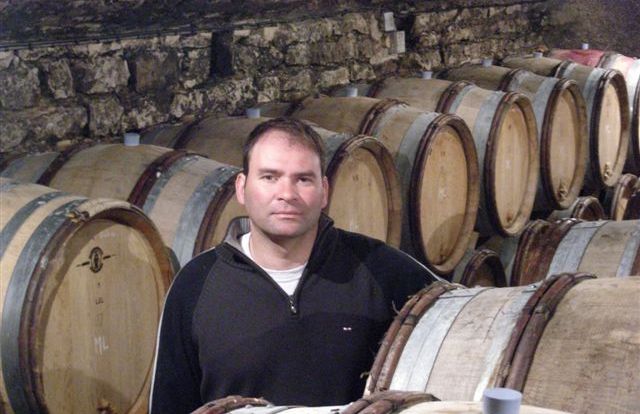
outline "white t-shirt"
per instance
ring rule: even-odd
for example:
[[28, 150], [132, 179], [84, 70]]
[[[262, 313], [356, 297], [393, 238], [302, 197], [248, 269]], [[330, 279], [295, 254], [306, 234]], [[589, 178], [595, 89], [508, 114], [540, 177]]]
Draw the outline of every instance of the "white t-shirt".
[[[290, 297], [294, 292], [298, 284], [307, 263], [301, 265], [290, 269], [280, 270], [270, 269], [260, 266]], [[244, 253], [246, 255], [255, 262], [250, 250], [250, 246], [249, 242], [251, 233], [250, 232], [241, 236], [241, 246]]]

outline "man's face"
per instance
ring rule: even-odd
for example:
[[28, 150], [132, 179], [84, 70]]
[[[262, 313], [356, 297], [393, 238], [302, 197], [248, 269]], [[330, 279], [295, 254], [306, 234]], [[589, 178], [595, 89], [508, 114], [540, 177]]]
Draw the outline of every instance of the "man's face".
[[321, 210], [328, 204], [328, 183], [326, 177], [322, 176], [320, 160], [317, 154], [308, 148], [291, 140], [288, 133], [277, 130], [269, 130], [256, 143], [250, 153], [248, 174], [239, 174], [236, 183], [236, 193], [239, 203], [245, 206], [251, 220], [252, 232], [258, 231], [270, 238], [277, 241], [298, 239], [311, 233], [315, 236]]

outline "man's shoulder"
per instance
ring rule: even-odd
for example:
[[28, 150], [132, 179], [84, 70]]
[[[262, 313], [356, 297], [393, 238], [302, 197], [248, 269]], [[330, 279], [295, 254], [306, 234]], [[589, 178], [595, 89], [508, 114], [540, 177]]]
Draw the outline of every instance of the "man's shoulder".
[[220, 247], [216, 247], [198, 254], [188, 262], [176, 273], [170, 290], [173, 295], [191, 295], [200, 290], [215, 264], [218, 260]]

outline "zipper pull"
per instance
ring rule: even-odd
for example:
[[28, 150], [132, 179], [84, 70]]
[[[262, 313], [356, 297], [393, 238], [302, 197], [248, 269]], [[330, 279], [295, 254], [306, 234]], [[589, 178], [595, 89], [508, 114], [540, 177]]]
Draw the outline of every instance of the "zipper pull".
[[298, 311], [296, 307], [292, 297], [290, 297], [289, 300], [290, 311], [292, 315], [297, 315]]

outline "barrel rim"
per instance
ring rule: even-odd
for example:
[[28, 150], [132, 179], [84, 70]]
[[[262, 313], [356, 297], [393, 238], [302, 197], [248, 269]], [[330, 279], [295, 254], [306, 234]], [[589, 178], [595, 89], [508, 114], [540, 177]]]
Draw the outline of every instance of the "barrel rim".
[[391, 154], [381, 141], [369, 135], [363, 134], [350, 136], [341, 143], [326, 167], [326, 175], [330, 183], [330, 190], [328, 208], [331, 204], [332, 197], [337, 171], [347, 156], [357, 149], [363, 149], [369, 152], [375, 158], [379, 165], [385, 182], [385, 187], [388, 203], [387, 209], [389, 210], [387, 235], [385, 241], [389, 244], [396, 247], [400, 245], [402, 226], [402, 197], [400, 179]]
[[549, 103], [546, 107], [542, 124], [549, 127], [540, 130], [540, 160], [541, 166], [540, 171], [551, 171], [551, 147], [552, 125], [551, 120], [556, 111], [559, 100], [563, 93], [568, 92], [574, 101], [573, 107], [576, 111], [578, 141], [580, 145], [577, 152], [577, 165], [566, 196], [562, 198], [555, 191], [551, 178], [548, 174], [540, 173], [540, 181], [547, 199], [551, 202], [551, 209], [564, 209], [569, 208], [579, 195], [582, 187], [587, 169], [586, 159], [589, 151], [588, 139], [581, 137], [588, 137], [586, 103], [576, 82], [569, 79], [558, 78], [549, 97]]
[[486, 248], [480, 248], [472, 253], [472, 255], [469, 261], [464, 268], [460, 280], [456, 282], [468, 287], [473, 287], [473, 285], [477, 280], [477, 270], [484, 265], [488, 266], [492, 270], [492, 274], [494, 277], [494, 287], [506, 287], [506, 276], [504, 267], [498, 254], [493, 250]]
[[[539, 152], [535, 117], [531, 102], [525, 95], [515, 92], [505, 92], [496, 109], [491, 125], [488, 137], [483, 168], [484, 172], [483, 179], [486, 196], [485, 201], [491, 206], [487, 210], [487, 215], [492, 226], [499, 234], [508, 237], [518, 234], [528, 222], [533, 210], [539, 175]], [[497, 139], [504, 122], [508, 107], [514, 105], [519, 107], [528, 127], [528, 137], [530, 160], [527, 176], [527, 185], [517, 214], [511, 225], [506, 226], [500, 219], [496, 202], [496, 190], [494, 186], [496, 169], [494, 167], [496, 151]]]
[[592, 132], [591, 137], [592, 141], [590, 156], [592, 160], [598, 160], [597, 164], [593, 163], [594, 169], [600, 164], [599, 159], [599, 141], [592, 131], [599, 131], [599, 127], [600, 116], [602, 112], [602, 98], [606, 90], [606, 88], [610, 83], [615, 89], [619, 100], [621, 112], [620, 115], [621, 126], [619, 150], [610, 176], [603, 179], [599, 171], [595, 175], [597, 185], [610, 187], [613, 186], [621, 174], [627, 157], [629, 142], [630, 115], [629, 110], [629, 99], [626, 90], [626, 84], [624, 78], [620, 72], [616, 70], [608, 70], [593, 68], [604, 71], [598, 82], [595, 93], [594, 101], [598, 105], [594, 105], [590, 128]]
[[[479, 190], [479, 176], [478, 159], [472, 134], [465, 122], [458, 115], [448, 114], [440, 114], [428, 125], [423, 134], [415, 156], [414, 167], [411, 172], [408, 203], [411, 207], [409, 217], [410, 227], [416, 230], [411, 232], [411, 240], [422, 260], [435, 270], [441, 273], [446, 273], [452, 271], [462, 258], [473, 235], [473, 230], [476, 220], [480, 197]], [[422, 234], [422, 219], [421, 190], [423, 183], [423, 172], [431, 149], [440, 132], [448, 126], [458, 133], [466, 157], [467, 175], [466, 213], [453, 251], [443, 263], [435, 263], [428, 261], [425, 253], [426, 248]]]
[[[133, 205], [129, 208], [125, 208], [120, 205], [111, 208], [105, 203], [102, 210], [89, 217], [80, 213], [81, 219], [69, 219], [53, 234], [45, 249], [41, 252], [40, 257], [55, 257], [61, 249], [65, 240], [69, 240], [75, 234], [88, 222], [99, 219], [108, 219], [120, 224], [129, 225], [133, 227], [144, 235], [155, 254], [160, 271], [157, 280], [164, 285], [158, 287], [163, 290], [158, 292], [158, 312], [161, 313], [162, 302], [171, 282], [174, 269], [165, 249], [164, 244], [154, 224], [141, 210]], [[44, 287], [51, 279], [52, 267], [43, 268], [37, 267], [31, 278], [25, 301], [36, 305], [31, 307], [23, 306], [19, 331], [19, 341], [22, 345], [19, 354], [20, 366], [25, 370], [28, 383], [24, 390], [31, 390], [34, 405], [40, 412], [47, 412], [47, 408], [42, 373], [26, 367], [37, 367], [37, 335], [33, 334], [34, 328], [37, 324], [44, 292]], [[144, 404], [143, 399], [147, 397], [146, 391], [150, 385], [153, 365], [152, 357], [138, 396], [131, 404], [131, 408]], [[83, 205], [96, 201], [90, 198], [75, 208], [80, 211]]]

